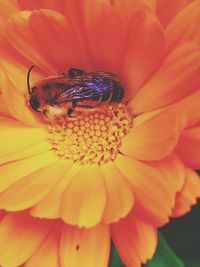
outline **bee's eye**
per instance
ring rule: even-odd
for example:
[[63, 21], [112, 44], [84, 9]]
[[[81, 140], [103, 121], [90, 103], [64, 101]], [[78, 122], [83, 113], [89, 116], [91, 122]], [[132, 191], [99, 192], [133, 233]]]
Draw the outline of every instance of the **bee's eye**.
[[31, 90], [32, 93], [35, 93], [37, 89], [37, 87], [32, 87]]
[[34, 98], [32, 98], [29, 100], [30, 106], [31, 104], [32, 109], [36, 110], [40, 107], [40, 103], [38, 99]]

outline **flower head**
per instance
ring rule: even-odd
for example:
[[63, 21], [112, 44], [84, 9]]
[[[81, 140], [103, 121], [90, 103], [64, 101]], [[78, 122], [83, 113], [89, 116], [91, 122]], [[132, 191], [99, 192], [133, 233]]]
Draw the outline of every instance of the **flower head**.
[[[198, 175], [192, 170], [200, 166], [199, 152], [194, 153], [196, 146], [200, 147], [199, 138], [199, 107], [200, 55], [197, 19], [187, 27], [188, 31], [182, 25], [179, 32], [173, 32], [189, 15], [192, 9], [195, 16], [200, 12], [199, 0], [180, 8], [164, 17], [162, 6], [159, 0], [156, 3], [136, 0], [96, 1], [28, 1], [20, 0], [15, 2], [14, 14], [0, 24], [2, 31], [0, 40], [1, 60], [1, 85], [2, 97], [5, 108], [1, 111], [0, 134], [1, 155], [0, 160], [0, 209], [4, 210], [0, 226], [0, 241], [1, 247], [0, 264], [4, 266], [14, 266], [24, 264], [28, 266], [49, 266], [49, 262], [55, 266], [69, 266], [106, 267], [109, 256], [110, 239], [112, 238], [126, 266], [137, 267], [151, 257], [155, 251], [157, 239], [156, 229], [167, 222], [170, 216], [179, 216], [186, 212], [200, 195]], [[75, 110], [69, 111], [68, 103], [55, 101], [66, 93], [66, 88], [52, 82], [53, 76], [68, 82], [73, 90], [76, 79], [69, 79], [67, 74], [73, 67], [86, 73], [83, 79], [80, 74], [77, 79], [85, 86], [84, 79], [99, 73], [112, 73], [123, 87], [124, 97], [115, 102], [113, 80], [105, 80], [112, 89], [102, 96], [96, 104], [96, 98], [82, 99], [74, 104], [72, 99], [70, 108]], [[39, 110], [39, 104], [35, 102], [30, 105], [30, 93], [27, 89], [27, 71], [32, 65], [36, 66], [31, 76], [31, 89], [48, 80], [44, 95], [38, 95], [46, 101], [43, 109]], [[88, 85], [89, 89], [96, 87], [102, 92], [102, 75], [98, 81], [93, 76], [92, 82]], [[51, 98], [54, 92], [54, 103], [49, 104], [48, 93]], [[79, 115], [70, 118], [72, 111]], [[8, 238], [12, 232], [13, 237], [12, 242]]]

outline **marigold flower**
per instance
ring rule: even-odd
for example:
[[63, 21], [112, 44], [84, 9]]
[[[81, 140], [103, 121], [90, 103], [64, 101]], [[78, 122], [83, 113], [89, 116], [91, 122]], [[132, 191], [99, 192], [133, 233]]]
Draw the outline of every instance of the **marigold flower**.
[[[1, 34], [0, 41], [1, 73], [0, 84], [2, 93], [1, 98], [5, 106], [1, 107], [0, 136], [1, 153], [0, 158], [0, 219], [0, 265], [7, 267], [16, 266], [61, 267], [105, 267], [108, 263], [111, 238], [112, 239], [125, 265], [131, 267], [138, 267], [152, 257], [157, 245], [157, 228], [168, 222], [170, 216], [179, 216], [188, 211], [200, 195], [200, 185], [199, 176], [192, 170], [200, 167], [200, 134], [199, 114], [200, 92], [199, 88], [200, 76], [199, 23], [200, 1], [186, 2], [180, 0], [175, 8], [172, 3], [164, 3], [170, 6], [168, 13], [163, 14], [163, 1], [121, 0], [110, 1], [72, 0], [63, 1], [45, 0], [35, 1], [19, 0], [10, 2], [5, 8], [8, 19], [0, 20]], [[124, 89], [125, 95], [120, 103], [107, 104], [94, 111], [84, 110], [80, 118], [62, 123], [49, 123], [38, 113], [31, 109], [27, 102], [27, 71], [32, 65], [36, 66], [31, 76], [31, 82], [33, 86], [48, 75], [60, 75], [72, 67], [91, 72], [103, 71], [116, 74]], [[184, 21], [191, 21], [189, 25]]]

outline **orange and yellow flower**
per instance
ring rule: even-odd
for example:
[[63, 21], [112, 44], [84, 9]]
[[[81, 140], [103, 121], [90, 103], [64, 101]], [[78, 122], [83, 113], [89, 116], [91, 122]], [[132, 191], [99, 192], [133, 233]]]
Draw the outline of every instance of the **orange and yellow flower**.
[[[168, 1], [123, 0], [75, 0], [39, 0], [12, 0], [7, 3], [0, 1], [2, 17], [0, 21], [0, 69], [1, 73], [0, 84], [1, 88], [0, 155], [0, 265], [4, 267], [22, 266], [53, 267], [107, 267], [109, 258], [110, 243], [112, 239], [126, 267], [138, 267], [152, 257], [157, 245], [157, 228], [168, 222], [170, 216], [179, 216], [188, 211], [200, 195], [200, 181], [193, 169], [200, 168], [200, 115], [199, 111], [200, 97], [200, 70], [199, 25], [200, 1], [190, 1], [178, 0], [175, 4]], [[117, 75], [125, 91], [123, 102], [92, 113], [85, 112], [83, 118], [61, 125], [49, 124], [27, 105], [27, 93], [26, 82], [27, 70], [33, 65], [37, 66], [31, 78], [32, 84], [49, 75], [57, 75], [73, 67], [91, 71], [107, 71]]]

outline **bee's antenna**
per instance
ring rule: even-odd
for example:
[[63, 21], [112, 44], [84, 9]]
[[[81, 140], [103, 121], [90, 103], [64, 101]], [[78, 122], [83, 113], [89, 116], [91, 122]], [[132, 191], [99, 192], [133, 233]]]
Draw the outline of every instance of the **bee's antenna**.
[[27, 74], [27, 87], [29, 95], [31, 94], [30, 81], [30, 75], [31, 71], [35, 66], [34, 65], [30, 67]]

